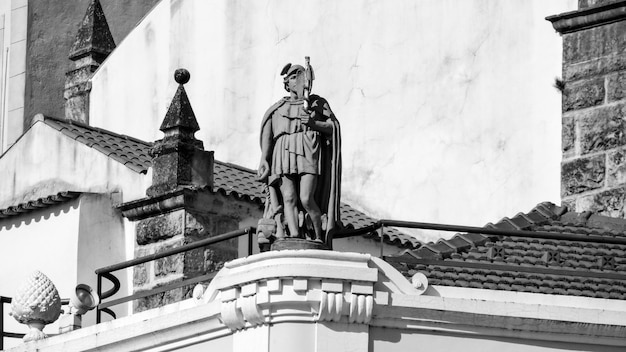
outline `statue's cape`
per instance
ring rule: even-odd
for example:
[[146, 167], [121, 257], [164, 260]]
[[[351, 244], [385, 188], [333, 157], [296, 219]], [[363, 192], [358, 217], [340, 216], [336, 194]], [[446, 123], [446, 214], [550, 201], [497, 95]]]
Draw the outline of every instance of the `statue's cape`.
[[260, 138], [260, 143], [262, 143], [263, 130], [266, 128], [266, 125], [269, 121], [273, 113], [280, 107], [286, 103], [289, 99], [289, 97], [283, 97], [269, 108], [264, 115], [262, 120]]
[[[316, 202], [320, 208], [322, 214], [326, 214], [328, 218], [326, 227], [327, 241], [332, 240], [327, 236], [342, 227], [340, 215], [341, 173], [342, 168], [341, 153], [341, 139], [340, 126], [326, 99], [316, 95], [311, 95], [309, 99], [311, 108], [318, 116], [322, 116], [326, 121], [331, 122], [332, 127], [332, 131], [330, 135], [326, 135], [322, 134], [320, 156], [320, 175], [317, 182], [315, 198]], [[288, 101], [290, 97], [284, 97], [268, 109], [263, 118], [261, 128], [261, 137], [263, 134], [263, 129], [267, 127], [267, 123], [274, 112]]]

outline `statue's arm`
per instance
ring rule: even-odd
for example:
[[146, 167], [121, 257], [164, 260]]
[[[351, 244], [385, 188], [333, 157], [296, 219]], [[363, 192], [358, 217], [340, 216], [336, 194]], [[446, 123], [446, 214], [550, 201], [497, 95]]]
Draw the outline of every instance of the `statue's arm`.
[[320, 121], [315, 119], [315, 116], [311, 116], [308, 120], [308, 123], [304, 123], [308, 126], [313, 130], [317, 131], [325, 135], [331, 135], [333, 130], [333, 125], [331, 122], [327, 121]]
[[333, 130], [333, 124], [331, 121], [332, 112], [326, 100], [322, 98], [317, 98], [319, 99], [314, 100], [311, 107], [311, 113], [309, 118], [305, 118], [301, 121], [312, 129], [321, 133], [328, 136], [332, 134]]
[[258, 179], [262, 181], [266, 180], [269, 175], [270, 171], [269, 161], [270, 161], [272, 150], [272, 134], [271, 117], [264, 122], [261, 131], [261, 136], [260, 140], [261, 148], [261, 158], [259, 166], [257, 173]]
[[272, 145], [272, 138], [271, 117], [264, 125], [261, 132], [261, 149], [262, 153], [261, 158], [263, 160], [269, 161], [271, 153]]

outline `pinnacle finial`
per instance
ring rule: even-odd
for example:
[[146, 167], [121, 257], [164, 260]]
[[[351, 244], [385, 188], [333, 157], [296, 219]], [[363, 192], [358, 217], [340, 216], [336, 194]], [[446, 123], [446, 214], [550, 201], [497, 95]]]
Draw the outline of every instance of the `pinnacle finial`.
[[175, 70], [174, 77], [179, 85], [166, 114], [165, 118], [160, 128], [160, 130], [164, 132], [169, 129], [176, 128], [180, 128], [194, 132], [199, 130], [199, 127], [189, 100], [183, 85], [188, 82], [190, 78], [190, 74], [188, 70], [182, 68]]
[[190, 74], [188, 70], [183, 68], [180, 68], [175, 71], [174, 76], [176, 82], [182, 85], [186, 84], [190, 79]]
[[71, 48], [69, 58], [74, 61], [91, 54], [96, 56], [99, 64], [113, 51], [116, 46], [112, 36], [105, 16], [99, 0], [91, 0], [86, 13], [81, 23], [75, 40]]

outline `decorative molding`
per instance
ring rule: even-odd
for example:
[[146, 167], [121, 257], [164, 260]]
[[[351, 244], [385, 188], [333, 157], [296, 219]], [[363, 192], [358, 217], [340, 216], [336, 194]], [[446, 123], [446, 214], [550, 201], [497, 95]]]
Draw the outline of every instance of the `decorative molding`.
[[[227, 211], [233, 211], [227, 207], [206, 209], [206, 201], [214, 199], [216, 197], [225, 197], [230, 195], [221, 189], [214, 190], [209, 186], [202, 187], [188, 186], [182, 186], [178, 189], [151, 197], [146, 197], [121, 204], [115, 207], [125, 217], [132, 221], [137, 221], [163, 214], [181, 209], [192, 210], [201, 213]], [[258, 205], [251, 204], [242, 197], [235, 198], [243, 202], [240, 203], [229, 201], [231, 205], [243, 204], [245, 206], [249, 205], [251, 209], [257, 209]]]
[[592, 7], [547, 17], [545, 19], [551, 22], [555, 30], [561, 34], [569, 33], [619, 21], [626, 20], [626, 1], [620, 1], [600, 6]]
[[148, 197], [121, 204], [116, 207], [122, 214], [125, 217], [132, 221], [141, 220], [158, 215], [181, 209], [190, 208], [199, 192], [214, 193], [208, 188], [200, 188], [186, 187], [174, 191], [165, 193], [154, 197]]
[[222, 302], [221, 311], [221, 319], [224, 324], [232, 331], [242, 329], [245, 325], [243, 314], [240, 309], [238, 309], [236, 300], [232, 300], [234, 301]]
[[257, 298], [256, 294], [251, 296], [241, 298], [241, 309], [243, 316], [247, 322], [254, 326], [262, 324], [266, 322], [265, 316], [257, 303]]
[[273, 318], [282, 314], [279, 310], [288, 304], [291, 311], [298, 310], [299, 314], [305, 316], [307, 321], [328, 321], [367, 324], [371, 321], [374, 304], [374, 292], [373, 283], [355, 282], [347, 282], [314, 278], [274, 278], [223, 289], [219, 293], [218, 297], [221, 302], [221, 320], [232, 331], [238, 330], [271, 322]]
[[35, 271], [28, 277], [27, 281], [18, 288], [12, 301], [10, 315], [14, 317], [19, 323], [28, 325], [30, 329], [28, 333], [23, 337], [24, 342], [39, 340], [47, 338], [47, 335], [42, 331], [45, 325], [52, 323], [58, 319], [61, 312], [61, 300], [55, 286], [49, 278], [39, 271]]
[[350, 307], [349, 322], [369, 324], [370, 320], [371, 321], [374, 303], [373, 296], [369, 295], [358, 295], [352, 294], [350, 297]]
[[337, 322], [340, 321], [343, 310], [344, 304], [344, 298], [342, 293], [329, 292], [321, 291], [318, 313], [316, 316], [316, 320], [323, 321], [333, 321]]
[[[355, 324], [368, 324], [372, 321], [375, 304], [389, 304], [389, 293], [399, 293], [422, 294], [426, 288], [418, 289], [398, 273], [384, 262], [365, 254], [343, 253], [318, 250], [286, 250], [266, 253], [228, 262], [208, 287], [203, 297], [206, 303], [221, 301], [221, 321], [232, 331], [278, 321], [288, 316], [290, 320], [301, 320], [310, 322], [327, 321]], [[378, 284], [380, 280], [386, 284]]]

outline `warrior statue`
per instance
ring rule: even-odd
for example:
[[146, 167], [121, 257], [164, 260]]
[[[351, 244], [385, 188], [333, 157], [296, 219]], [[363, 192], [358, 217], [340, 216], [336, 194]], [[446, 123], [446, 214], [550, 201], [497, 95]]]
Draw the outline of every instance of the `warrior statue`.
[[262, 154], [257, 177], [268, 185], [268, 192], [264, 217], [259, 223], [259, 245], [267, 244], [275, 239], [302, 238], [317, 242], [329, 247], [332, 234], [340, 225], [340, 190], [341, 174], [340, 131], [339, 124], [327, 101], [319, 96], [310, 94], [314, 75], [307, 56], [305, 66], [288, 64], [282, 70], [284, 88], [289, 94], [270, 107], [263, 117], [261, 128], [260, 141]]

